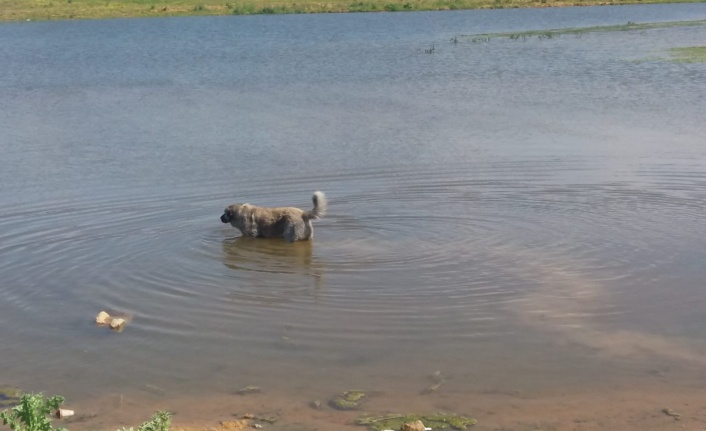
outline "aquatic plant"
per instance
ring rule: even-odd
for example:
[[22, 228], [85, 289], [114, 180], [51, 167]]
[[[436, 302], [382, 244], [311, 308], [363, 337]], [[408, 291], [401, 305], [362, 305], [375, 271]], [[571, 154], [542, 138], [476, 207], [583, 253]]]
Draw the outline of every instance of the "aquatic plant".
[[676, 62], [685, 63], [702, 63], [706, 62], [706, 46], [693, 46], [691, 47], [681, 47], [671, 48], [669, 51], [672, 56], [672, 61]]
[[12, 407], [18, 403], [22, 394], [22, 392], [19, 388], [11, 386], [0, 386], [0, 408]]
[[19, 404], [11, 409], [0, 412], [0, 417], [4, 425], [9, 425], [13, 431], [67, 431], [63, 428], [54, 429], [48, 415], [57, 410], [64, 401], [64, 397], [56, 395], [46, 400], [42, 394], [26, 393], [21, 395], [19, 400]]
[[380, 431], [388, 429], [399, 430], [404, 423], [413, 422], [417, 420], [421, 420], [425, 426], [434, 429], [449, 429], [464, 430], [468, 427], [474, 425], [478, 422], [474, 419], [454, 414], [434, 413], [429, 415], [417, 414], [394, 414], [379, 416], [364, 415], [356, 419], [355, 424], [365, 426], [374, 431]]
[[366, 396], [365, 392], [358, 390], [349, 390], [351, 391], [346, 391], [340, 394], [329, 401], [329, 405], [334, 408], [338, 410], [355, 410], [359, 408], [361, 400]]
[[694, 20], [692, 21], [678, 21], [643, 23], [637, 23], [633, 21], [628, 21], [627, 24], [587, 27], [578, 27], [559, 29], [534, 30], [521, 32], [486, 33], [454, 36], [455, 38], [469, 40], [472, 42], [485, 42], [495, 38], [508, 38], [512, 40], [525, 39], [531, 37], [536, 37], [540, 39], [550, 39], [563, 35], [575, 35], [579, 37], [584, 34], [589, 33], [604, 32], [627, 31], [640, 31], [665, 28], [677, 27], [702, 26], [706, 26], [706, 20]]
[[[169, 427], [171, 423], [171, 413], [167, 411], [158, 411], [147, 421], [142, 424], [138, 427], [137, 431], [168, 431]], [[132, 427], [128, 428], [123, 427], [117, 431], [134, 431]]]

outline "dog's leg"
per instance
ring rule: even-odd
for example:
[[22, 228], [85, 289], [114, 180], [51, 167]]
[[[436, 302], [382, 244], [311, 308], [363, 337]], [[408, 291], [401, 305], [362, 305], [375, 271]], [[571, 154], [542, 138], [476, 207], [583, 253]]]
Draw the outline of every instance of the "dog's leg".
[[312, 239], [314, 236], [313, 226], [311, 220], [307, 220], [305, 223], [305, 228], [304, 237], [302, 238], [308, 239]]
[[284, 237], [287, 241], [291, 242], [299, 240], [305, 240], [309, 239], [312, 235], [313, 231], [312, 226], [310, 220], [299, 219], [295, 221], [292, 220], [288, 221], [287, 225], [284, 232]]
[[297, 240], [297, 236], [296, 227], [295, 223], [289, 222], [288, 222], [284, 230], [283, 236], [286, 241], [290, 243], [291, 243]]
[[296, 231], [292, 225], [287, 225], [287, 226], [284, 231], [284, 240], [288, 242], [293, 242], [297, 240], [297, 235]]

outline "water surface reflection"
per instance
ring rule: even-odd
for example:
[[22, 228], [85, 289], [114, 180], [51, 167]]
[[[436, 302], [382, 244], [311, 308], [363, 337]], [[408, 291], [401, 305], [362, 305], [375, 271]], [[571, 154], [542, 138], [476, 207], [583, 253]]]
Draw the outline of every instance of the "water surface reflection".
[[[484, 404], [491, 413], [553, 393], [570, 394], [574, 406], [594, 395], [621, 389], [633, 417], [654, 417], [640, 408], [662, 404], [659, 389], [679, 400], [704, 385], [706, 242], [706, 174], [704, 66], [647, 60], [665, 48], [703, 44], [706, 28], [694, 27], [525, 40], [496, 39], [488, 43], [449, 43], [455, 34], [706, 18], [706, 3], [625, 7], [304, 16], [194, 18], [97, 22], [18, 23], [0, 26], [0, 57], [5, 59], [0, 77], [0, 185], [0, 335], [10, 366], [0, 367], [0, 383], [64, 394], [79, 403], [95, 402], [104, 418], [179, 404], [182, 414], [199, 416], [185, 401], [206, 395], [229, 416], [235, 389], [248, 385], [263, 386], [261, 395], [236, 399], [243, 410], [272, 406], [328, 430], [352, 418], [307, 408], [308, 403], [357, 386], [378, 394], [368, 407], [375, 411], [462, 409]], [[216, 219], [225, 204], [248, 200], [264, 206], [309, 206], [310, 190], [323, 189], [330, 198], [330, 213], [317, 223], [314, 241], [295, 243], [245, 238]], [[91, 319], [102, 308], [128, 313], [134, 318], [121, 334], [96, 330]], [[437, 369], [448, 379], [439, 393], [420, 395]], [[500, 422], [491, 429], [528, 429]], [[146, 393], [145, 384], [161, 388], [162, 394]], [[585, 423], [565, 415], [567, 427]], [[432, 55], [418, 48], [436, 44]]]

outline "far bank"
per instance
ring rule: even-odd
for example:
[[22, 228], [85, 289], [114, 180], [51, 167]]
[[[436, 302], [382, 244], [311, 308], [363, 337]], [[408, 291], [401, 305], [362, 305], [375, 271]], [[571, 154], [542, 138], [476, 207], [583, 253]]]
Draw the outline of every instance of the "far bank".
[[0, 0], [0, 21], [96, 19], [147, 17], [237, 15], [264, 14], [346, 13], [353, 12], [382, 12], [482, 9], [613, 5], [665, 3], [701, 2], [704, 0], [684, 1], [658, 0], [331, 0], [327, 1], [303, 0], [159, 0]]

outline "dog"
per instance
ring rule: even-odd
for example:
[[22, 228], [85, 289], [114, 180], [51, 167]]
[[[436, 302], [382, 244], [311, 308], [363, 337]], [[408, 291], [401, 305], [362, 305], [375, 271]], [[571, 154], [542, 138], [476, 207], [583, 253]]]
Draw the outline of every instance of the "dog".
[[312, 198], [314, 206], [313, 210], [307, 211], [294, 207], [278, 207], [274, 208], [260, 207], [248, 204], [233, 204], [225, 208], [224, 213], [220, 216], [221, 223], [229, 223], [240, 231], [242, 235], [257, 238], [270, 238], [281, 237], [290, 243], [299, 240], [307, 240], [313, 238], [313, 231], [312, 220], [317, 220], [325, 215], [327, 208], [327, 201], [323, 192], [315, 191]]

